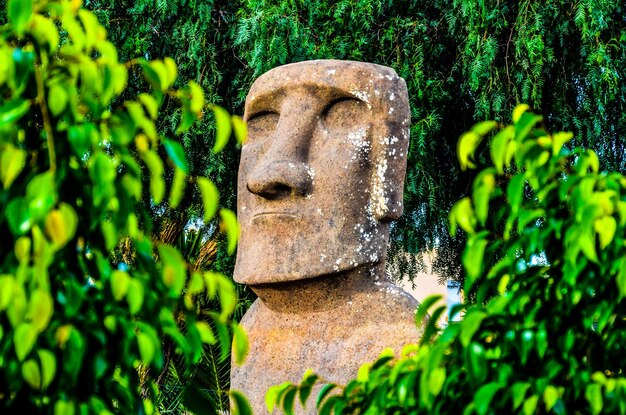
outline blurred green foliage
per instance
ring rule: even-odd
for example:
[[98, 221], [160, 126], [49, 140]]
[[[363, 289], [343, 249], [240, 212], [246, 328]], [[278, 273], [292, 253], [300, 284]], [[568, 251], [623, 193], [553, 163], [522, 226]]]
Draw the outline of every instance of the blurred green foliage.
[[[451, 232], [461, 229], [469, 236], [461, 258], [466, 275], [464, 291], [476, 299], [454, 307], [450, 314], [463, 313], [463, 319], [440, 330], [437, 323], [445, 308], [436, 296], [425, 299], [415, 318], [427, 325], [419, 344], [406, 347], [396, 361], [391, 350], [385, 351], [377, 361], [362, 366], [356, 378], [345, 385], [326, 385], [317, 399], [318, 413], [417, 414], [573, 414], [626, 413], [625, 345], [626, 337], [626, 176], [615, 172], [601, 172], [597, 153], [576, 147], [566, 148], [574, 134], [562, 132], [551, 134], [545, 128], [542, 117], [529, 111], [526, 104], [513, 110], [513, 125], [504, 126], [492, 121], [478, 123], [459, 140], [458, 153], [461, 169], [482, 167], [471, 186], [471, 195], [458, 201], [450, 211]], [[299, 386], [288, 383], [274, 387], [267, 395], [268, 408], [280, 406], [289, 414], [296, 396], [305, 402], [319, 377], [309, 372]], [[489, 161], [480, 162], [476, 156], [489, 137]]]
[[[207, 107], [203, 90], [194, 80], [175, 89], [178, 69], [171, 57], [161, 60], [135, 59], [120, 64], [117, 48], [107, 39], [106, 32], [92, 12], [81, 8], [81, 0], [10, 0], [1, 14], [7, 17], [0, 30], [0, 405], [3, 413], [48, 413], [61, 414], [152, 413], [157, 392], [154, 381], [141, 377], [149, 370], [160, 372], [164, 365], [163, 338], [175, 346], [182, 367], [192, 371], [202, 359], [204, 345], [220, 347], [222, 361], [228, 358], [232, 341], [236, 361], [245, 357], [247, 342], [244, 332], [229, 319], [237, 306], [236, 290], [229, 278], [217, 272], [194, 270], [175, 247], [158, 241], [152, 231], [150, 211], [180, 205], [189, 189], [198, 188], [206, 221], [219, 214], [230, 252], [234, 252], [238, 229], [233, 212], [218, 208], [218, 195], [210, 180], [193, 173], [179, 137], [190, 130], [198, 118], [211, 109], [218, 115], [219, 148], [241, 121], [217, 107]], [[157, 121], [164, 107], [180, 114], [174, 132], [165, 136]], [[195, 390], [189, 387], [186, 394], [188, 408], [198, 407]], [[215, 307], [198, 311], [197, 298], [213, 299]], [[202, 411], [215, 412], [216, 406], [209, 400]], [[240, 395], [233, 395], [236, 402], [246, 405]]]

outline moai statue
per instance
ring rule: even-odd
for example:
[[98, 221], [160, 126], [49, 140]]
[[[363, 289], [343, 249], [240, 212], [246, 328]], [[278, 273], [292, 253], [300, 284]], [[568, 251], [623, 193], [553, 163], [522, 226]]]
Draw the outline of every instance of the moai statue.
[[[386, 346], [399, 351], [405, 344], [417, 342], [421, 335], [413, 319], [418, 302], [385, 278], [385, 261], [390, 222], [401, 215], [410, 119], [407, 89], [404, 81], [390, 68], [368, 63], [331, 60], [321, 60], [290, 64], [273, 69], [256, 80], [247, 97], [244, 117], [248, 124], [248, 140], [242, 150], [238, 186], [238, 213], [241, 229], [234, 280], [248, 285], [259, 297], [241, 321], [249, 336], [250, 352], [244, 365], [232, 367], [231, 388], [243, 391], [250, 400], [255, 414], [267, 413], [263, 397], [270, 386], [289, 380], [297, 383], [309, 367], [327, 381], [343, 383], [355, 376], [360, 364], [374, 360]], [[307, 407], [307, 413], [315, 413], [312, 401]]]

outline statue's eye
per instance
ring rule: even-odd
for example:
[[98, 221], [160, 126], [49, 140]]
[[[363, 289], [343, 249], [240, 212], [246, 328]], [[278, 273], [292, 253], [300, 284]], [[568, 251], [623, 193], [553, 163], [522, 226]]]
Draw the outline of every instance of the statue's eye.
[[322, 119], [325, 127], [332, 130], [341, 129], [352, 129], [369, 121], [369, 117], [367, 113], [367, 104], [360, 100], [352, 98], [345, 97], [334, 100], [328, 104], [322, 113]]
[[256, 138], [261, 138], [269, 135], [274, 132], [277, 126], [280, 116], [278, 113], [271, 111], [264, 111], [253, 114], [249, 117], [247, 122], [248, 132], [248, 139], [253, 140]]

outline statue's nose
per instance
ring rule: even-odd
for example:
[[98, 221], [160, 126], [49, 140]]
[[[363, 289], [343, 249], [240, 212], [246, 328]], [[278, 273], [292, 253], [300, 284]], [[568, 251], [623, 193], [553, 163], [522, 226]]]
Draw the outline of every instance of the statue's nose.
[[301, 197], [309, 195], [313, 188], [313, 171], [308, 164], [309, 151], [311, 140], [317, 119], [313, 113], [306, 111], [297, 115], [293, 114], [286, 114], [280, 118], [278, 125], [273, 135], [269, 138], [270, 142], [268, 149], [258, 161], [248, 176], [247, 187], [249, 191], [266, 199], [273, 200], [295, 197]]
[[311, 193], [313, 183], [312, 172], [310, 168], [304, 163], [300, 161], [281, 160], [277, 160], [259, 168], [255, 169], [254, 174], [250, 176], [247, 185], [250, 192], [269, 200], [276, 200], [294, 197], [304, 197]]

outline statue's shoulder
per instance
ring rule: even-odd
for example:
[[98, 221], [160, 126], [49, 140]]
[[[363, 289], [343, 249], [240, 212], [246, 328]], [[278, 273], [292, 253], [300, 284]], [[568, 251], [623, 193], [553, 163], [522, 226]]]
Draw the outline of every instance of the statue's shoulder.
[[408, 321], [406, 320], [414, 321], [415, 311], [419, 305], [418, 301], [404, 290], [387, 280], [378, 281], [371, 289], [358, 293], [358, 302], [363, 304], [363, 308], [366, 314], [378, 321], [383, 322]]

